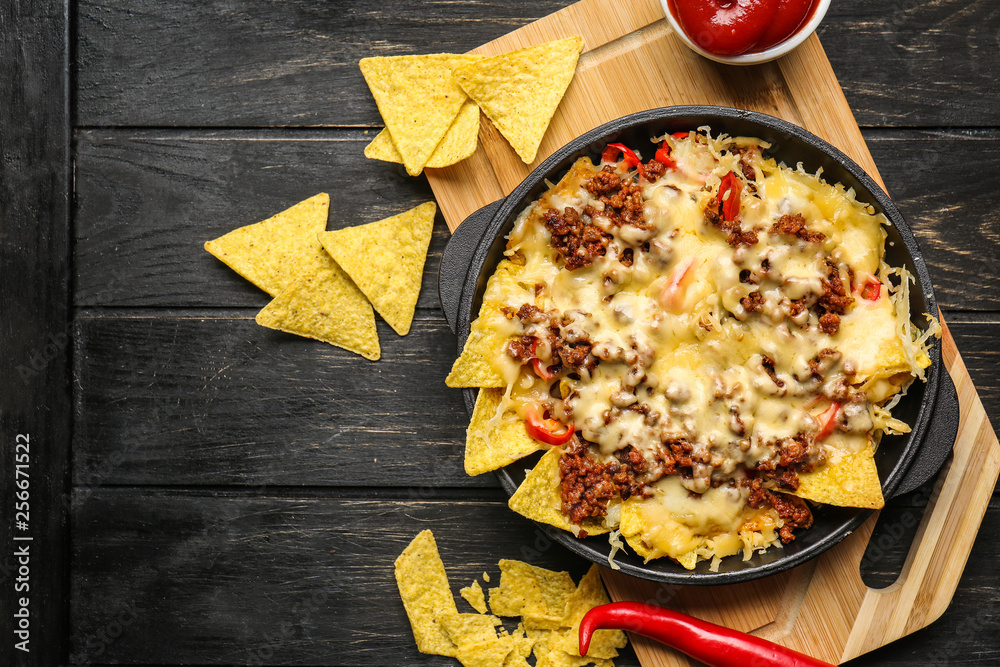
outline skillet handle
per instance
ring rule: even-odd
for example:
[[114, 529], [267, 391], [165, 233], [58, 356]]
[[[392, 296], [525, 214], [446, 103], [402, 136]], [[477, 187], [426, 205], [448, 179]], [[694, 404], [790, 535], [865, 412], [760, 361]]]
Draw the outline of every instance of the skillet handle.
[[946, 370], [941, 373], [935, 410], [920, 450], [892, 496], [896, 497], [915, 490], [936, 475], [952, 450], [957, 436], [959, 423], [959, 406], [956, 388], [950, 375]]
[[443, 253], [439, 270], [438, 283], [439, 299], [447, 321], [452, 331], [456, 333], [461, 296], [475, 251], [485, 231], [503, 200], [498, 200], [474, 212], [459, 225], [448, 243]]

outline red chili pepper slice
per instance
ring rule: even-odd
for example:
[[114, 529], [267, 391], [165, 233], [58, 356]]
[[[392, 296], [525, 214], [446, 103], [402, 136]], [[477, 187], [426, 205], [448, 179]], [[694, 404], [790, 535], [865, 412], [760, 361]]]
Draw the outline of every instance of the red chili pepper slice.
[[664, 643], [712, 667], [746, 667], [750, 665], [771, 665], [777, 667], [832, 667], [832, 665], [767, 640], [714, 624], [668, 609], [635, 602], [619, 602], [594, 607], [582, 619], [579, 632], [579, 653], [586, 656], [593, 633], [599, 629], [618, 629], [636, 633]]
[[669, 169], [677, 169], [677, 163], [671, 156], [671, 149], [665, 140], [657, 150], [654, 156], [655, 160], [665, 165]]
[[574, 424], [564, 425], [556, 420], [540, 418], [535, 410], [530, 410], [527, 415], [526, 424], [526, 429], [530, 437], [554, 446], [559, 446], [565, 444], [571, 440], [575, 432]]
[[530, 361], [532, 367], [537, 375], [544, 380], [550, 380], [556, 377], [556, 374], [549, 370], [549, 366], [536, 356], [539, 339], [535, 338], [530, 349], [533, 356]]
[[742, 181], [736, 176], [734, 172], [729, 172], [722, 178], [717, 196], [717, 200], [721, 205], [723, 219], [728, 222], [732, 222], [738, 216], [740, 208], [740, 198], [743, 186]]
[[602, 162], [617, 162], [618, 153], [622, 153], [627, 166], [631, 168], [641, 167], [641, 161], [634, 151], [623, 144], [619, 143], [613, 143], [607, 145], [602, 154]]
[[869, 301], [875, 302], [879, 300], [881, 291], [881, 283], [876, 277], [869, 277], [861, 288], [861, 297]]
[[841, 408], [841, 403], [837, 402], [833, 402], [826, 410], [817, 417], [820, 423], [820, 429], [816, 436], [815, 441], [817, 442], [821, 441], [830, 435], [836, 427], [836, 423], [837, 417]]
[[678, 140], [687, 138], [690, 134], [691, 133], [686, 131], [684, 132], [676, 132], [671, 134], [671, 135], [674, 139], [678, 139]]

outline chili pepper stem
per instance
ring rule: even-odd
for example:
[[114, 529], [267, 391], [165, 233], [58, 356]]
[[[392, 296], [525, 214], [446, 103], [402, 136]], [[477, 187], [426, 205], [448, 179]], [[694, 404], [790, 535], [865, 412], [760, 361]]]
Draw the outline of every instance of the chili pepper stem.
[[599, 629], [617, 629], [635, 633], [664, 643], [712, 667], [746, 667], [750, 665], [772, 665], [776, 667], [832, 667], [830, 664], [766, 640], [714, 624], [668, 609], [635, 602], [619, 602], [594, 607], [581, 620], [579, 635], [580, 655], [586, 655], [594, 632]]

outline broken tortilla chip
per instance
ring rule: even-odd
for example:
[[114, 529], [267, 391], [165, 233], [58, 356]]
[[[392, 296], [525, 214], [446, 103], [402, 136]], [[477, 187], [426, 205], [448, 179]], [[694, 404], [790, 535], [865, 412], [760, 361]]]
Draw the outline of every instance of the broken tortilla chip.
[[462, 65], [456, 68], [455, 77], [459, 85], [481, 108], [526, 164], [534, 161], [538, 147], [553, 115], [574, 75], [577, 62], [584, 45], [581, 37], [571, 37]]
[[488, 610], [483, 589], [477, 580], [465, 588], [460, 589], [460, 596], [468, 602], [475, 610], [481, 614], [485, 614]]
[[490, 589], [490, 607], [494, 614], [501, 616], [522, 616], [525, 628], [557, 629], [561, 627], [566, 611], [567, 602], [577, 588], [568, 572], [557, 572], [537, 567], [517, 560], [500, 560], [499, 565], [501, 572], [500, 586]]
[[472, 476], [499, 469], [542, 448], [543, 444], [528, 435], [523, 422], [514, 412], [508, 412], [498, 420], [494, 419], [503, 397], [503, 390], [495, 388], [485, 388], [480, 390], [467, 432], [465, 456], [465, 472]]
[[[480, 115], [478, 106], [472, 100], [467, 100], [449, 129], [425, 165], [426, 168], [441, 168], [453, 165], [471, 156], [477, 147]], [[384, 129], [363, 149], [366, 158], [402, 164], [403, 160], [388, 130]]]
[[304, 270], [297, 280], [272, 300], [255, 318], [258, 325], [323, 341], [361, 355], [370, 360], [380, 359], [380, 347], [372, 307], [361, 291], [321, 247], [309, 263], [313, 268]]
[[326, 228], [329, 208], [329, 196], [325, 193], [320, 193], [289, 208], [263, 221], [239, 228], [204, 244], [205, 249], [252, 283], [272, 296], [276, 296], [290, 286], [306, 263], [310, 263], [319, 246], [315, 236]]
[[[579, 626], [586, 613], [596, 606], [611, 603], [605, 590], [598, 566], [594, 563], [578, 584], [577, 588], [567, 599], [565, 616], [562, 626], [571, 628], [563, 633], [563, 638], [553, 646], [572, 656], [579, 656]], [[617, 658], [618, 650], [627, 644], [627, 636], [620, 630], [596, 630], [593, 635], [587, 656], [594, 658]]]
[[572, 524], [561, 510], [561, 492], [559, 466], [559, 461], [562, 451], [560, 447], [554, 447], [545, 453], [534, 467], [527, 475], [508, 502], [509, 508], [529, 519], [575, 533], [582, 528], [589, 535], [607, 534], [608, 530], [602, 523], [589, 520], [580, 525]]
[[837, 506], [873, 509], [880, 509], [885, 505], [871, 444], [855, 453], [845, 453], [834, 459], [821, 468], [809, 473], [799, 473], [799, 486], [793, 495], [815, 502]]
[[409, 332], [419, 294], [424, 265], [431, 237], [436, 207], [435, 202], [427, 202], [401, 214], [367, 224], [321, 233], [318, 237], [323, 247], [371, 302], [375, 309], [400, 336]]
[[458, 115], [467, 97], [455, 81], [452, 71], [456, 67], [479, 60], [482, 56], [444, 54], [363, 58], [359, 64], [360, 68], [376, 102], [382, 117], [408, 173], [415, 176], [421, 172]]
[[399, 590], [419, 651], [424, 653], [456, 657], [457, 645], [450, 639], [438, 618], [444, 616], [459, 616], [449, 585], [446, 573], [431, 530], [424, 530], [416, 536], [395, 562], [395, 576]]

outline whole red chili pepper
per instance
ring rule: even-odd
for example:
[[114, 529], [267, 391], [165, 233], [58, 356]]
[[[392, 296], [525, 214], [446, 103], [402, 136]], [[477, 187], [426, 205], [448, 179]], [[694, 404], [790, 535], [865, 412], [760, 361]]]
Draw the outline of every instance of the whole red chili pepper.
[[617, 629], [629, 631], [664, 643], [712, 667], [748, 667], [752, 665], [772, 665], [776, 667], [833, 667], [829, 664], [767, 640], [697, 619], [672, 610], [636, 602], [618, 602], [594, 607], [582, 619], [579, 632], [580, 654], [586, 655], [593, 632], [599, 629]]

